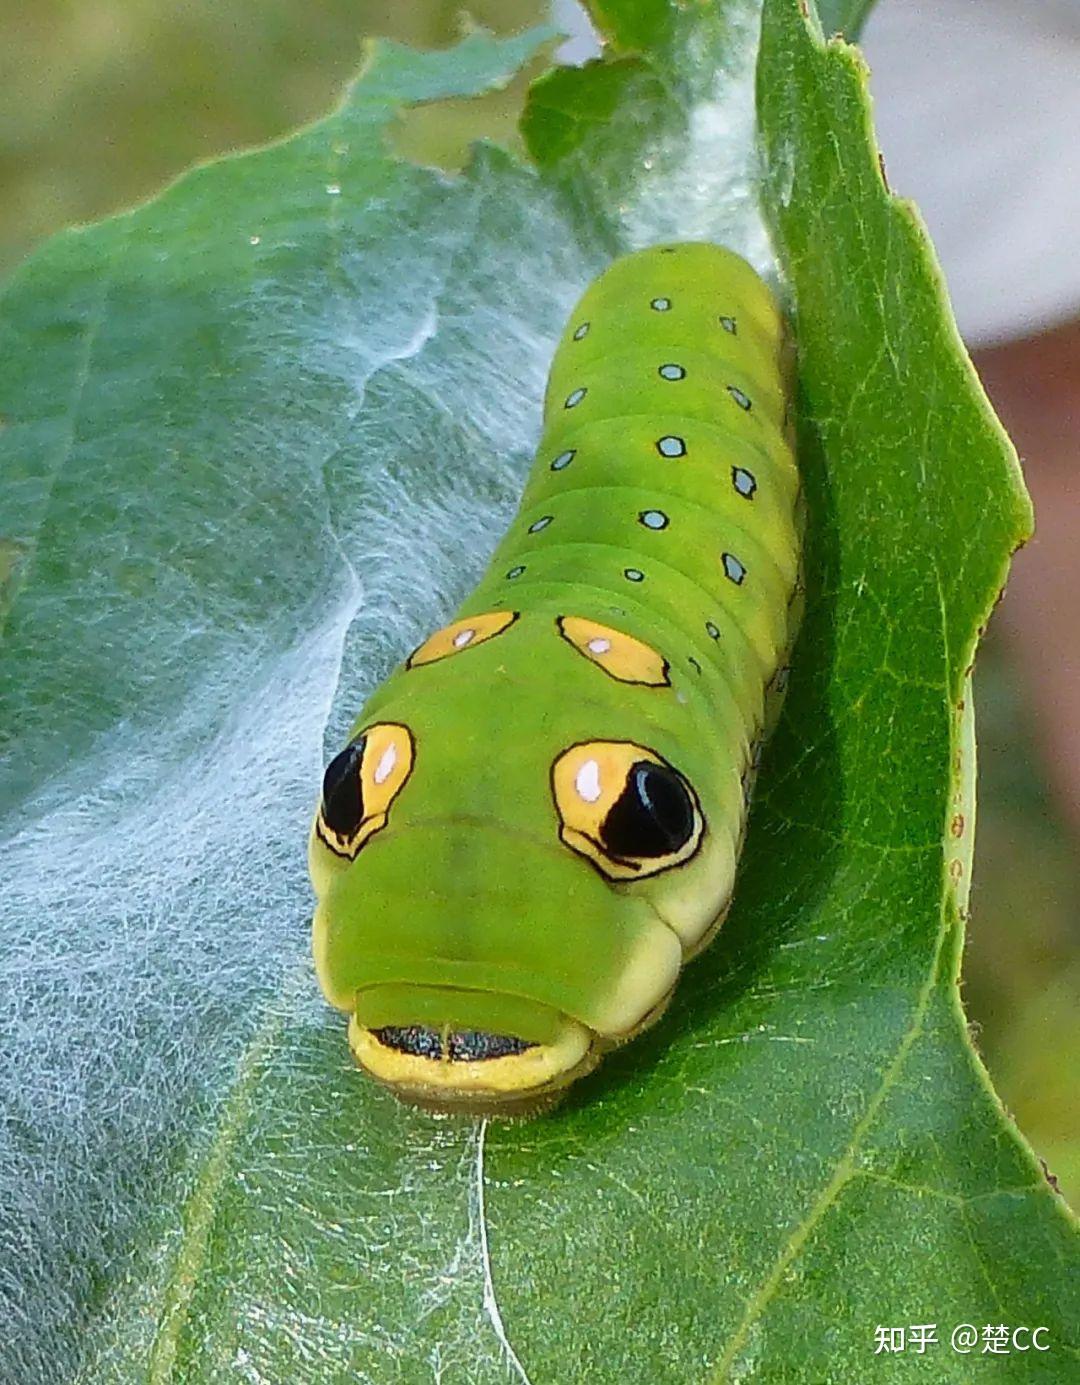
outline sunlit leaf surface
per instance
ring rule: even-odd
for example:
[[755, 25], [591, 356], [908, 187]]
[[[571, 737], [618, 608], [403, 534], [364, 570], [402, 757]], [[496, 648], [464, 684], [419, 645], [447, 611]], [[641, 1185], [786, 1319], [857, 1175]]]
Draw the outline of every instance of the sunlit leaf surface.
[[[956, 1322], [1046, 1325], [1052, 1350], [1023, 1357], [1024, 1378], [1067, 1379], [1075, 1368], [1075, 1240], [1065, 1210], [996, 1103], [967, 1040], [955, 990], [971, 833], [971, 727], [959, 710], [974, 643], [1029, 519], [1015, 464], [965, 364], [920, 232], [881, 184], [858, 69], [848, 49], [823, 47], [792, 0], [768, 0], [757, 76], [762, 162], [754, 131], [759, 10], [752, 0], [702, 7], [612, 0], [596, 9], [611, 43], [606, 63], [541, 81], [523, 125], [535, 166], [483, 147], [459, 179], [414, 166], [389, 152], [387, 130], [400, 108], [501, 85], [550, 35], [498, 42], [478, 33], [448, 54], [378, 46], [340, 111], [285, 143], [200, 169], [136, 213], [54, 240], [13, 280], [2, 303], [0, 590], [3, 609], [0, 979], [7, 1001], [0, 1143], [0, 1377], [15, 1379], [455, 1381], [868, 1380], [877, 1324], [939, 1323], [935, 1361], [894, 1357], [890, 1376], [969, 1382], [1002, 1362], [952, 1353], [947, 1335]], [[321, 1003], [309, 963], [304, 837], [320, 767], [367, 691], [468, 590], [511, 513], [537, 437], [545, 369], [571, 301], [615, 252], [670, 236], [717, 238], [773, 269], [757, 196], [763, 192], [800, 344], [799, 444], [810, 510], [809, 605], [783, 724], [766, 757], [733, 916], [656, 1030], [612, 1059], [552, 1116], [516, 1127], [437, 1119], [402, 1108], [351, 1067], [341, 1020]]]

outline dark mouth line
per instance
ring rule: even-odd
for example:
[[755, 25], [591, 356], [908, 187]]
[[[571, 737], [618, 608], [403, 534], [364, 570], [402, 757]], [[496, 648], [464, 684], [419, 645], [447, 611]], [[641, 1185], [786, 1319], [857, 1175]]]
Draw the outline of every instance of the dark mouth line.
[[426, 1026], [384, 1026], [369, 1031], [381, 1045], [399, 1052], [433, 1061], [466, 1062], [486, 1061], [517, 1055], [538, 1045], [514, 1036], [497, 1034], [476, 1030], [452, 1030], [445, 1032]]

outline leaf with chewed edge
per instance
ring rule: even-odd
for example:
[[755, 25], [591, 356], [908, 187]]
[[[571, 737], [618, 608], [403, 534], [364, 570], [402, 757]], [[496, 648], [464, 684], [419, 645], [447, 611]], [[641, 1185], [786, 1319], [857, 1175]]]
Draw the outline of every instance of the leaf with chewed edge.
[[[545, 36], [422, 55], [380, 44], [340, 112], [277, 146], [200, 169], [143, 209], [48, 245], [9, 286], [2, 305], [5, 522], [19, 553], [4, 646], [3, 726], [14, 730], [3, 802], [3, 969], [13, 1008], [2, 1178], [0, 1289], [22, 1331], [0, 1346], [12, 1377], [47, 1380], [82, 1362], [87, 1380], [451, 1381], [863, 1380], [876, 1368], [874, 1326], [937, 1322], [939, 1345], [888, 1358], [889, 1375], [966, 1381], [1001, 1371], [1001, 1360], [948, 1347], [955, 1323], [1045, 1326], [1051, 1350], [1011, 1356], [1031, 1378], [1066, 1379], [1075, 1368], [1075, 1228], [993, 1096], [967, 1038], [955, 988], [971, 835], [973, 750], [965, 676], [976, 638], [1030, 518], [1015, 463], [967, 364], [918, 225], [881, 185], [859, 65], [848, 48], [825, 44], [793, 0], [767, 0], [760, 53], [754, 0], [706, 6], [609, 0], [595, 12], [612, 45], [606, 61], [538, 82], [524, 125], [535, 169], [487, 146], [455, 180], [391, 157], [384, 136], [397, 109], [502, 82]], [[538, 433], [544, 373], [570, 303], [613, 253], [674, 235], [723, 240], [769, 269], [761, 190], [790, 296], [800, 354], [799, 446], [809, 508], [808, 609], [782, 724], [765, 757], [733, 914], [657, 1029], [614, 1056], [550, 1117], [508, 1127], [432, 1117], [403, 1108], [352, 1068], [340, 1018], [321, 1004], [309, 966], [303, 843], [320, 766], [367, 691], [468, 590], [513, 508]]]

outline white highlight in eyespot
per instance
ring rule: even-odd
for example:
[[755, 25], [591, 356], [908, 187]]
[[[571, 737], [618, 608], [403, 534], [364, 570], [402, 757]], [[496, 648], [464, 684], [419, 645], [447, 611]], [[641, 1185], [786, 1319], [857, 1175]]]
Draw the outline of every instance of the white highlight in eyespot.
[[605, 654], [611, 650], [611, 641], [604, 638], [597, 637], [588, 641], [587, 648], [590, 652], [599, 655]]
[[575, 777], [575, 789], [582, 800], [589, 803], [595, 803], [601, 797], [601, 788], [598, 762], [594, 759], [589, 759], [582, 764]]
[[459, 632], [453, 639], [453, 643], [456, 648], [462, 648], [471, 642], [474, 637], [475, 633], [474, 629], [469, 628]]
[[375, 784], [382, 785], [392, 772], [397, 761], [397, 750], [395, 744], [391, 743], [383, 753], [375, 769], [373, 777]]

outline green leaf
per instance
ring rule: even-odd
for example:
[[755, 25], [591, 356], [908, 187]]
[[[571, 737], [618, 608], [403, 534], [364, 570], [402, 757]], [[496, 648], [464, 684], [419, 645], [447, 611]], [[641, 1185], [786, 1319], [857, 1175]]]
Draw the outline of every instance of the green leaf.
[[[755, 168], [753, 83], [758, 11], [752, 0], [709, 6], [607, 0], [610, 60], [539, 83], [524, 125], [535, 169], [488, 145], [455, 180], [392, 157], [385, 136], [399, 109], [503, 83], [549, 35], [498, 43], [481, 34], [441, 55], [379, 45], [340, 111], [285, 143], [200, 169], [135, 213], [52, 241], [10, 284], [2, 304], [4, 662], [0, 969], [10, 1005], [0, 1170], [4, 1378], [113, 1380], [450, 1381], [866, 1380], [872, 1372], [964, 1382], [1000, 1371], [1062, 1381], [1076, 1372], [1075, 1227], [988, 1087], [966, 1034], [956, 988], [972, 818], [969, 661], [1029, 513], [1013, 457], [965, 361], [918, 224], [881, 184], [857, 59], [807, 26], [796, 0], [767, 0], [758, 69], [762, 150]], [[538, 431], [543, 374], [569, 304], [611, 253], [669, 235], [721, 238], [767, 265], [760, 188], [789, 288], [800, 352], [799, 443], [810, 513], [807, 613], [784, 720], [766, 756], [733, 915], [657, 1029], [614, 1057], [551, 1117], [492, 1127], [408, 1111], [360, 1077], [310, 974], [302, 847], [320, 766], [367, 690], [468, 589], [512, 510]], [[952, 1353], [947, 1334], [959, 1323], [1046, 1326], [1052, 1350], [1001, 1360]], [[937, 1322], [932, 1358], [874, 1358], [874, 1326]]]

